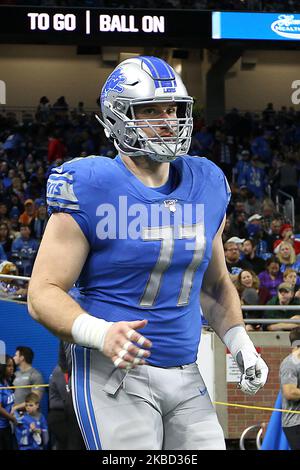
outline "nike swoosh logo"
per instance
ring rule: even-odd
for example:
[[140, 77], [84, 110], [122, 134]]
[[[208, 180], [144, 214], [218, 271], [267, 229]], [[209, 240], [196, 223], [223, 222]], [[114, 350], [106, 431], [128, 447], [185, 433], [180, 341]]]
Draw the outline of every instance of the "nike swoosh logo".
[[206, 393], [207, 392], [207, 388], [205, 387], [204, 389], [200, 389], [199, 387], [200, 396], [204, 396]]

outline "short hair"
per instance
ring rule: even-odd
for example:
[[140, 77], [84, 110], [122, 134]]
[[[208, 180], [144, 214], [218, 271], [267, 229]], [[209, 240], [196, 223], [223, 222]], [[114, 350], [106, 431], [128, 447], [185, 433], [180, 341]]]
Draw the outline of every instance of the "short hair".
[[36, 392], [31, 392], [29, 393], [25, 396], [25, 403], [34, 402], [32, 403], [38, 404], [40, 403], [40, 399]]
[[283, 278], [285, 278], [290, 274], [295, 273], [297, 276], [297, 271], [291, 268], [287, 268], [284, 272], [283, 274]]
[[34, 356], [34, 352], [33, 351], [30, 347], [24, 346], [17, 346], [15, 351], [19, 351], [19, 354], [23, 356], [25, 360], [28, 364], [32, 364]]
[[279, 267], [281, 263], [280, 263], [279, 259], [275, 256], [271, 256], [271, 257], [267, 259], [265, 263], [265, 267], [267, 268], [273, 263], [275, 263], [279, 265]]
[[245, 242], [250, 242], [252, 246], [252, 248], [255, 248], [257, 245], [257, 241], [256, 241], [252, 238], [248, 238], [244, 240], [243, 244], [243, 246]]
[[293, 346], [294, 341], [295, 342], [299, 343], [294, 345], [295, 347], [300, 345], [300, 326], [298, 326], [291, 330], [290, 334], [289, 335], [290, 342], [292, 346]]

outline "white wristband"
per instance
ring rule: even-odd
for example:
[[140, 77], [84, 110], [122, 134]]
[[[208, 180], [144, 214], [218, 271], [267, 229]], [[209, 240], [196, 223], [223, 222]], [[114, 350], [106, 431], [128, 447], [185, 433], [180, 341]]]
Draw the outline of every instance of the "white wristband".
[[223, 337], [223, 341], [233, 356], [235, 358], [237, 354], [243, 347], [248, 347], [256, 351], [254, 345], [243, 326], [235, 326], [228, 330]]
[[87, 347], [97, 349], [103, 352], [104, 343], [107, 331], [113, 323], [97, 318], [85, 313], [78, 316], [75, 320], [72, 326], [72, 336], [76, 344]]

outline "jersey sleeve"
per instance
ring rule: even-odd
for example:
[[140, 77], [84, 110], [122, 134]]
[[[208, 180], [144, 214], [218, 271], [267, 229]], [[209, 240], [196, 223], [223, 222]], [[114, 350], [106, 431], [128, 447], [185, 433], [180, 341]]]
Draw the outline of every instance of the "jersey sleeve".
[[84, 165], [80, 164], [79, 159], [76, 159], [66, 163], [59, 167], [52, 169], [47, 182], [47, 197], [48, 211], [49, 215], [59, 212], [69, 213], [78, 224], [88, 241], [91, 242], [91, 224], [88, 209], [88, 198], [90, 197], [88, 189], [88, 179], [87, 170]]

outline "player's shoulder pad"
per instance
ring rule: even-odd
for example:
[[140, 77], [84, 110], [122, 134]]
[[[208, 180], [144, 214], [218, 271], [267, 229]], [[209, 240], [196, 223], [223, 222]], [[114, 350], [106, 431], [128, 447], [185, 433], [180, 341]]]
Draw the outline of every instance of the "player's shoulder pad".
[[207, 175], [208, 176], [224, 177], [223, 171], [213, 162], [205, 157], [187, 155], [187, 156], [183, 157], [186, 163], [188, 163], [190, 167], [196, 171], [200, 171]]
[[100, 184], [101, 180], [101, 175], [107, 173], [106, 167], [110, 165], [111, 159], [97, 156], [88, 156], [90, 157], [76, 158], [71, 160], [56, 168], [52, 169], [47, 182], [47, 202], [50, 209], [54, 210], [69, 211], [69, 210], [76, 211], [80, 210], [79, 203], [79, 199], [82, 204], [93, 191], [89, 191], [94, 183]]
[[225, 190], [228, 202], [231, 196], [231, 190], [229, 184], [225, 175], [220, 167], [219, 167], [213, 162], [205, 157], [193, 156], [184, 157], [186, 161], [195, 172], [200, 171], [205, 178], [206, 182], [210, 184], [213, 187], [218, 187], [222, 186]]

